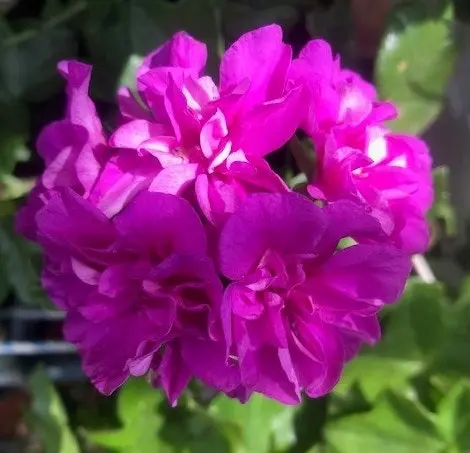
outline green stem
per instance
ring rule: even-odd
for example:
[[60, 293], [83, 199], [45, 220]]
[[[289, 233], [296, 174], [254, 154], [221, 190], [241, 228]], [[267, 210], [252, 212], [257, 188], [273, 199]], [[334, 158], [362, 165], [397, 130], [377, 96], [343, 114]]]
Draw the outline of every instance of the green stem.
[[42, 25], [39, 29], [31, 30], [27, 30], [18, 34], [16, 34], [4, 40], [2, 46], [4, 47], [16, 45], [34, 38], [42, 31], [50, 28], [54, 28], [68, 21], [77, 15], [86, 10], [88, 4], [84, 1], [79, 1], [70, 6], [69, 8], [58, 14], [42, 24]]
[[413, 266], [416, 272], [423, 281], [428, 284], [432, 284], [436, 282], [436, 278], [424, 255], [417, 254], [412, 257]]

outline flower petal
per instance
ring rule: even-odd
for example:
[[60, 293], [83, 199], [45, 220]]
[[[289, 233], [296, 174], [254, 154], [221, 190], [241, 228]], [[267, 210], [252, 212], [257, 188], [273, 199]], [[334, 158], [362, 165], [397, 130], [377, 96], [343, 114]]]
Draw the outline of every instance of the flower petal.
[[256, 106], [240, 120], [237, 124], [234, 132], [230, 131], [230, 136], [234, 143], [236, 149], [240, 148], [248, 155], [253, 155], [261, 157], [274, 151], [280, 148], [292, 137], [299, 126], [305, 115], [305, 110], [307, 105], [304, 100], [303, 88], [299, 87], [288, 92], [284, 97], [262, 104]]
[[153, 180], [149, 188], [149, 192], [158, 192], [170, 194], [181, 195], [186, 188], [195, 180], [199, 172], [199, 164], [185, 163], [183, 164], [178, 164], [169, 166], [160, 171], [156, 177]]
[[58, 70], [67, 82], [68, 105], [67, 108], [67, 119], [73, 124], [84, 127], [88, 131], [90, 143], [93, 147], [104, 144], [105, 140], [101, 124], [93, 102], [89, 97], [88, 93], [92, 70], [91, 66], [85, 64], [74, 60], [65, 60], [58, 63]]
[[65, 188], [54, 193], [46, 206], [37, 213], [36, 219], [40, 241], [46, 245], [54, 244], [77, 253], [81, 256], [91, 256], [98, 258], [101, 254], [105, 254], [115, 239], [115, 232], [112, 225], [102, 212], [69, 189]]
[[313, 398], [321, 397], [330, 392], [339, 381], [344, 364], [345, 354], [342, 341], [340, 336], [334, 328], [322, 322], [314, 315], [309, 319], [302, 320], [297, 318], [296, 325], [298, 336], [293, 335], [291, 340], [292, 344], [290, 348], [292, 359], [300, 385], [303, 387], [308, 395]]
[[190, 372], [183, 359], [180, 351], [176, 342], [171, 342], [165, 349], [162, 360], [158, 369], [159, 382], [163, 388], [172, 407], [176, 407], [178, 398], [189, 383], [191, 376]]
[[207, 49], [205, 44], [195, 39], [184, 31], [180, 31], [172, 36], [169, 40], [145, 57], [137, 72], [138, 77], [152, 69], [160, 67], [177, 67], [191, 69], [197, 75], [201, 73], [205, 66], [207, 58]]
[[121, 87], [118, 89], [117, 100], [121, 117], [119, 122], [122, 123], [137, 119], [141, 119], [151, 121], [152, 117], [151, 113], [147, 110], [138, 102], [133, 93], [128, 87]]
[[82, 356], [84, 370], [98, 390], [105, 395], [109, 395], [125, 382], [130, 374], [127, 364], [129, 360], [135, 358], [141, 343], [152, 337], [152, 324], [147, 322], [146, 318], [138, 313], [101, 322], [90, 322], [76, 312], [69, 312], [64, 327], [65, 338], [76, 345]]
[[409, 256], [405, 253], [394, 247], [387, 245], [359, 244], [339, 251], [334, 255], [322, 266], [320, 279], [331, 288], [335, 288], [343, 294], [348, 294], [352, 300], [380, 301], [382, 303], [393, 303], [400, 297], [411, 269]]
[[138, 149], [141, 144], [146, 141], [161, 136], [169, 135], [171, 133], [171, 129], [163, 125], [142, 119], [131, 121], [123, 125], [116, 130], [110, 138], [109, 143], [112, 147], [121, 148]]
[[[183, 338], [181, 341], [181, 349], [183, 357], [191, 373], [207, 385], [224, 392], [229, 393], [235, 391], [241, 384], [239, 368], [234, 364], [228, 364], [226, 360], [225, 348], [220, 342], [210, 341], [193, 338]], [[200, 359], [204, 356], [204, 360]]]
[[282, 42], [282, 28], [277, 25], [268, 25], [242, 35], [225, 53], [220, 64], [220, 90], [222, 95], [228, 94], [236, 88], [241, 86], [248, 82], [250, 97], [249, 102], [252, 104], [280, 97], [284, 88], [285, 80], [291, 57], [291, 48]]
[[125, 246], [135, 250], [139, 250], [145, 254], [156, 253], [161, 259], [172, 253], [187, 253], [204, 254], [206, 250], [206, 238], [204, 229], [198, 215], [187, 201], [174, 195], [144, 191], [137, 195], [121, 213], [113, 219], [113, 223], [121, 234]]
[[223, 274], [233, 280], [240, 280], [257, 265], [266, 251], [271, 250], [284, 254], [302, 254], [312, 252], [326, 228], [327, 220], [321, 209], [308, 199], [298, 194], [291, 193], [287, 194], [255, 194], [248, 197], [242, 205], [227, 221], [221, 234], [219, 253], [220, 267]]

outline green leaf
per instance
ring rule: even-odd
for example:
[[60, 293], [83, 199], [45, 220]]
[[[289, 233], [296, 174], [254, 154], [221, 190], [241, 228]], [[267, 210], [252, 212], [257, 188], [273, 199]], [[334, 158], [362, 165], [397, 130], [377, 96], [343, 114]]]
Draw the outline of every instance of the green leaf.
[[96, 95], [105, 99], [114, 99], [116, 89], [119, 83], [120, 74], [124, 73], [126, 78], [130, 75], [128, 64], [131, 54], [141, 58], [157, 47], [179, 30], [185, 30], [196, 38], [206, 43], [209, 50], [208, 70], [215, 70], [218, 62], [217, 53], [220, 37], [217, 8], [217, 0], [183, 0], [173, 3], [163, 0], [131, 0], [130, 3], [112, 0], [107, 3], [106, 7], [97, 5], [90, 9], [84, 28], [84, 33], [88, 50], [96, 64], [92, 82]]
[[[29, 113], [27, 108], [24, 104], [16, 102], [10, 102], [8, 103], [0, 103], [0, 184], [2, 175], [9, 175], [13, 172], [15, 165], [18, 161], [25, 161], [29, 156], [29, 151], [26, 147], [26, 140], [28, 139], [29, 127]], [[2, 195], [0, 188], [0, 198]]]
[[133, 53], [130, 36], [130, 8], [128, 3], [113, 1], [105, 2], [89, 2], [89, 7], [83, 27], [83, 33], [87, 47], [87, 51], [95, 63], [93, 72], [92, 83], [93, 95], [104, 99], [114, 101], [118, 77], [123, 69], [128, 56]]
[[20, 301], [30, 305], [50, 307], [51, 304], [41, 287], [39, 274], [39, 270], [41, 266], [41, 258], [40, 253], [36, 246], [24, 240], [15, 233], [13, 227], [13, 219], [9, 217], [0, 219], [0, 253], [4, 266], [4, 270], [7, 276], [9, 282]]
[[123, 71], [120, 78], [119, 82], [119, 86], [124, 86], [129, 87], [135, 94], [136, 90], [136, 74], [137, 68], [141, 65], [143, 61], [143, 57], [133, 54], [128, 59], [126, 63]]
[[161, 440], [165, 442], [165, 452], [170, 451], [173, 453], [185, 452], [192, 453], [240, 453], [238, 433], [234, 432], [230, 427], [225, 426], [216, 419], [210, 416], [209, 412], [204, 408], [197, 406], [194, 401], [190, 401], [186, 404], [185, 398], [181, 398], [176, 408], [169, 408], [164, 404], [164, 410], [165, 422], [160, 432], [161, 436]]
[[43, 21], [47, 21], [55, 18], [58, 14], [62, 13], [64, 9], [64, 5], [61, 0], [46, 0], [41, 13], [41, 20]]
[[466, 376], [470, 375], [470, 357], [468, 353], [468, 346], [470, 343], [470, 278], [467, 279], [462, 286], [460, 295], [456, 303], [449, 307], [448, 311], [445, 318], [446, 324], [446, 334], [437, 355], [430, 366], [432, 371], [445, 375], [453, 376], [457, 376], [461, 375]]
[[35, 185], [35, 179], [22, 179], [9, 175], [0, 175], [0, 182], [1, 186], [0, 195], [0, 201], [13, 200], [18, 199], [28, 194]]
[[0, 201], [0, 218], [5, 217], [10, 217], [14, 215], [17, 209], [16, 203], [10, 200], [2, 200], [4, 201]]
[[226, 425], [227, 429], [235, 431], [238, 435], [242, 446], [240, 451], [261, 453], [268, 452], [272, 443], [279, 449], [284, 449], [295, 443], [296, 437], [293, 424], [296, 409], [290, 406], [286, 406], [255, 393], [244, 406], [238, 402], [223, 395], [219, 395], [210, 405], [209, 412], [213, 417]]
[[305, 398], [303, 402], [294, 415], [294, 419], [295, 445], [289, 451], [304, 451], [323, 440], [323, 431], [329, 415], [328, 410], [331, 406], [331, 396], [313, 399]]
[[14, 169], [15, 165], [18, 161], [26, 161], [30, 154], [30, 150], [26, 147], [24, 138], [19, 136], [5, 136], [0, 139], [0, 174], [10, 176]]
[[[345, 394], [356, 382], [368, 401], [373, 401], [385, 390], [392, 389], [399, 391], [406, 391], [409, 387], [409, 379], [424, 369], [426, 364], [412, 325], [412, 308], [415, 292], [414, 287], [421, 284], [417, 279], [410, 279], [402, 300], [387, 313], [384, 320], [385, 324], [383, 336], [375, 348], [365, 348], [360, 356], [351, 361], [346, 367], [342, 378], [336, 390], [340, 394]], [[427, 334], [421, 332], [422, 338]]]
[[342, 378], [336, 390], [338, 394], [343, 395], [350, 389], [353, 384], [357, 383], [359, 387], [368, 401], [373, 402], [385, 391], [391, 389], [399, 391], [403, 391], [409, 389], [409, 379], [420, 371], [423, 368], [421, 362], [412, 360], [398, 359], [391, 357], [382, 357], [378, 354], [362, 355], [353, 360], [347, 365]]
[[326, 430], [327, 445], [342, 453], [374, 452], [387, 453], [441, 453], [445, 444], [437, 431], [431, 414], [426, 412], [418, 403], [396, 395], [389, 393], [382, 396], [373, 409], [369, 412], [342, 418], [327, 425]]
[[322, 444], [317, 444], [319, 445], [316, 445], [307, 451], [307, 453], [339, 453], [339, 452], [333, 449], [333, 447]]
[[441, 345], [445, 332], [445, 311], [447, 307], [445, 305], [445, 297], [442, 285], [438, 283], [434, 284], [429, 284], [415, 280], [407, 289], [407, 296], [410, 300], [410, 317], [411, 325], [416, 343], [425, 355], [431, 355], [435, 354]]
[[28, 424], [40, 439], [44, 449], [45, 453], [80, 453], [80, 449], [73, 433], [70, 428], [66, 412], [60, 398], [45, 372], [42, 368], [38, 368], [32, 375], [30, 379], [30, 388], [33, 398], [31, 409], [27, 417]]
[[[294, 190], [298, 187], [304, 186], [308, 183], [308, 179], [304, 173], [300, 173], [294, 176], [289, 176], [289, 174], [286, 174], [285, 180], [288, 181], [290, 187]], [[291, 169], [288, 170], [292, 171]]]
[[[149, 7], [143, 2], [134, 1], [130, 7], [130, 39], [131, 49], [139, 54], [143, 57], [148, 53], [164, 42], [168, 38], [171, 33], [167, 35], [160, 25], [157, 18], [149, 11]], [[156, 7], [160, 2], [156, 1]]]
[[0, 100], [10, 100], [22, 97], [28, 100], [37, 101], [45, 99], [56, 92], [63, 85], [56, 69], [57, 62], [63, 59], [75, 57], [76, 53], [76, 44], [73, 32], [69, 29], [57, 27], [34, 30], [29, 30], [4, 40], [0, 48]]
[[[183, 451], [188, 451], [188, 453], [229, 453], [233, 450], [230, 447], [230, 439], [233, 445], [238, 445], [229, 437], [230, 433], [224, 431], [218, 423], [205, 412], [201, 412], [191, 414], [185, 426], [187, 430], [187, 434], [183, 442]], [[174, 448], [175, 453], [182, 450]], [[179, 430], [184, 429], [181, 425]], [[178, 429], [175, 425], [175, 432]]]
[[[376, 68], [376, 81], [382, 98], [391, 100], [399, 106], [400, 117], [389, 124], [394, 131], [416, 134], [422, 132], [437, 116], [441, 110], [445, 97], [445, 88], [454, 66], [455, 56], [455, 49], [450, 35], [451, 7], [445, 8], [436, 18], [436, 10], [439, 11], [443, 8], [436, 9], [435, 2], [421, 1], [401, 2], [393, 9], [390, 18], [378, 57]], [[439, 2], [440, 5], [447, 2]]]
[[441, 220], [445, 222], [445, 233], [452, 236], [456, 234], [456, 223], [455, 212], [450, 200], [449, 181], [449, 168], [442, 166], [433, 169], [434, 197], [434, 202], [432, 208], [428, 214], [429, 218], [436, 221]]
[[88, 431], [87, 436], [93, 443], [125, 453], [154, 453], [159, 451], [160, 443], [157, 434], [163, 423], [162, 417], [157, 413], [157, 406], [162, 400], [161, 392], [153, 388], [143, 379], [132, 379], [126, 383], [119, 393], [118, 400], [118, 415], [124, 427], [114, 430], [92, 432]]
[[465, 381], [460, 381], [445, 395], [438, 408], [438, 422], [437, 424], [442, 435], [447, 441], [451, 445], [455, 446], [460, 451], [470, 451], [470, 389]]
[[277, 451], [285, 451], [294, 446], [297, 442], [297, 434], [294, 427], [296, 416], [298, 412], [295, 407], [287, 406], [281, 409], [276, 403], [276, 408], [278, 412], [271, 420], [271, 425], [273, 432], [272, 444], [276, 452]]

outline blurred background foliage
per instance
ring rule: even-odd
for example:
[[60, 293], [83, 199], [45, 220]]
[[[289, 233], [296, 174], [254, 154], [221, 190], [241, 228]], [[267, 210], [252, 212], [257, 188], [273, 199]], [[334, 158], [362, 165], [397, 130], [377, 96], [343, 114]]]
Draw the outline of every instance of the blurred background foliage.
[[[55, 385], [44, 367], [38, 367], [30, 375], [25, 389], [0, 392], [0, 436], [21, 439], [19, 451], [53, 453], [96, 453], [100, 452], [147, 453], [451, 453], [470, 452], [470, 276], [470, 245], [453, 246], [455, 219], [448, 188], [449, 172], [443, 166], [435, 169], [436, 199], [429, 216], [433, 231], [433, 242], [428, 258], [436, 270], [445, 267], [441, 281], [426, 283], [415, 277], [410, 279], [403, 300], [383, 313], [383, 340], [375, 349], [366, 348], [347, 368], [339, 387], [326, 398], [305, 401], [300, 407], [287, 407], [256, 395], [245, 406], [193, 383], [176, 408], [169, 407], [161, 392], [150, 388], [143, 380], [131, 380], [114, 397], [102, 398], [86, 382]], [[283, 26], [287, 40], [297, 52], [311, 37], [325, 36], [342, 55], [344, 63], [376, 82], [381, 97], [397, 102], [402, 116], [389, 126], [399, 132], [422, 134], [440, 113], [446, 101], [446, 90], [459, 50], [453, 35], [456, 22], [470, 19], [470, 3], [466, 0], [376, 0], [371, 1], [322, 0], [0, 0], [0, 302], [5, 310], [17, 305], [30, 309], [53, 309], [39, 285], [40, 251], [13, 233], [12, 216], [43, 167], [33, 147], [41, 127], [62, 115], [65, 101], [62, 83], [56, 72], [56, 63], [63, 58], [78, 58], [94, 65], [92, 94], [107, 129], [112, 127], [116, 111], [114, 95], [120, 84], [132, 84], [133, 74], [142, 56], [182, 28], [207, 43], [211, 57], [207, 71], [216, 78], [218, 61], [225, 48], [243, 32], [275, 21]], [[288, 156], [274, 161], [280, 172], [291, 172]], [[3, 327], [0, 338], [6, 345], [12, 335]], [[0, 368], [9, 366], [2, 360]]]

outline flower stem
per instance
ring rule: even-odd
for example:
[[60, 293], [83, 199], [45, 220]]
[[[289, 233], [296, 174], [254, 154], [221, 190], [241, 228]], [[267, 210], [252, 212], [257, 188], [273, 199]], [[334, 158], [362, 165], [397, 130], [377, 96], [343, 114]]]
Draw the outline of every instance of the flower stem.
[[419, 276], [424, 282], [428, 284], [432, 284], [436, 282], [436, 278], [434, 274], [425, 257], [421, 254], [417, 254], [412, 257], [412, 261], [414, 269]]

